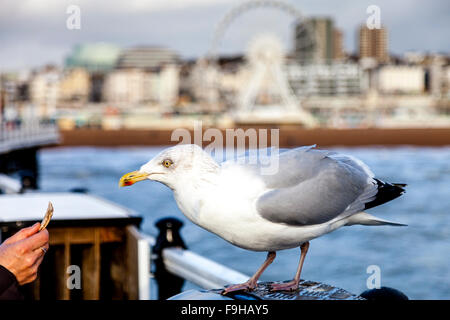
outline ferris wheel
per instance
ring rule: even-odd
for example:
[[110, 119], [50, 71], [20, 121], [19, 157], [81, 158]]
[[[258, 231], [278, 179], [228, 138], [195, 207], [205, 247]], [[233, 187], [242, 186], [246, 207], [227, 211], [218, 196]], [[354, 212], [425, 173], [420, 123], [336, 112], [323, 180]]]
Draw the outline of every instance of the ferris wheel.
[[[313, 126], [317, 123], [312, 115], [302, 109], [299, 100], [292, 91], [284, 71], [285, 58], [286, 54], [280, 41], [275, 34], [260, 34], [250, 41], [246, 55], [246, 67], [250, 75], [240, 89], [234, 101], [235, 106], [233, 113], [235, 119], [252, 119], [264, 117], [272, 119], [278, 115], [291, 119], [296, 119], [308, 126]], [[313, 48], [315, 43], [313, 34], [300, 11], [288, 3], [276, 0], [251, 0], [233, 8], [218, 22], [206, 58], [198, 60], [198, 66], [202, 69], [200, 73], [204, 83], [200, 87], [204, 89], [203, 93], [208, 92], [207, 97], [208, 103], [216, 105], [221, 96], [219, 79], [220, 75], [220, 69], [218, 65], [218, 49], [229, 27], [246, 12], [259, 8], [268, 8], [283, 11], [292, 17], [297, 26], [296, 32], [303, 33], [302, 42], [297, 44], [295, 48]], [[261, 95], [270, 103], [261, 106]]]
[[218, 49], [227, 31], [231, 25], [243, 15], [248, 12], [260, 8], [268, 8], [284, 12], [291, 16], [298, 27], [297, 32], [305, 34], [303, 41], [299, 45], [301, 49], [306, 48], [314, 47], [316, 44], [314, 39], [313, 32], [308, 24], [304, 23], [306, 19], [298, 9], [290, 4], [279, 0], [250, 0], [235, 7], [226, 13], [216, 26], [212, 40], [208, 52], [207, 57], [209, 61], [216, 61], [217, 57]]

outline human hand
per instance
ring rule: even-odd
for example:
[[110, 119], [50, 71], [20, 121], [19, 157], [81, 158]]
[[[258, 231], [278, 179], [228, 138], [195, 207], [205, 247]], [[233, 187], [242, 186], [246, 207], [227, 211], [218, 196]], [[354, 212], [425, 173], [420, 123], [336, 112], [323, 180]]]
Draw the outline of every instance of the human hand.
[[14, 235], [4, 241], [0, 246], [0, 264], [14, 274], [19, 284], [22, 285], [33, 281], [36, 279], [39, 266], [43, 260], [45, 252], [49, 249], [49, 232], [45, 229], [39, 232], [40, 223], [37, 223], [32, 226], [27, 228], [23, 228]]

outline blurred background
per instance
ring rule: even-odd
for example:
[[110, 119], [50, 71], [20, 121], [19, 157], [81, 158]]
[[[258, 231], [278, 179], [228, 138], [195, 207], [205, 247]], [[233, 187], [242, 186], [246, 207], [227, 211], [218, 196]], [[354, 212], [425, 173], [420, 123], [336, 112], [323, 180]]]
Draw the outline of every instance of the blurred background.
[[[326, 282], [358, 294], [366, 289], [367, 267], [375, 264], [381, 267], [383, 285], [394, 287], [417, 299], [448, 299], [450, 295], [450, 270], [448, 262], [450, 226], [450, 39], [448, 35], [450, 7], [449, 1], [319, 1], [239, 0], [69, 1], [54, 0], [26, 1], [3, 0], [0, 5], [0, 186], [4, 193], [47, 191], [55, 192], [82, 189], [132, 208], [144, 218], [142, 230], [155, 235], [154, 221], [170, 214], [186, 221], [182, 234], [191, 250], [250, 275], [266, 256], [238, 249], [187, 221], [177, 208], [169, 189], [154, 183], [119, 191], [116, 184], [122, 174], [138, 168], [164, 147], [176, 143], [170, 139], [174, 128], [192, 129], [200, 120], [203, 128], [279, 129], [280, 147], [290, 147], [312, 144], [345, 152], [364, 160], [382, 180], [408, 184], [407, 192], [403, 197], [373, 210], [380, 217], [408, 224], [407, 228], [345, 228], [312, 242], [302, 275], [307, 279]], [[286, 250], [263, 275], [263, 280], [290, 279], [295, 272], [298, 250]]]

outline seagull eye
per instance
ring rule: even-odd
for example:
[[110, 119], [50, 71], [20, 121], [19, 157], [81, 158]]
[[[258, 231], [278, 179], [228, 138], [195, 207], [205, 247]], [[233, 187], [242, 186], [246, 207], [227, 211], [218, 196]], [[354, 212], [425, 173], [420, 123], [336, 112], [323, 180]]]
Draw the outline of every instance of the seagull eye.
[[174, 163], [169, 159], [167, 159], [163, 161], [162, 164], [164, 167], [168, 168]]

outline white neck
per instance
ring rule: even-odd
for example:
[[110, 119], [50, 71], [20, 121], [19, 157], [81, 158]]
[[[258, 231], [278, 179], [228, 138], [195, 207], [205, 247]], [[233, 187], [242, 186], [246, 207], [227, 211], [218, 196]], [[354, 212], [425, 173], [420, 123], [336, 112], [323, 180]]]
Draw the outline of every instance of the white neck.
[[204, 195], [216, 187], [217, 178], [220, 174], [221, 168], [207, 153], [195, 162], [192, 168], [181, 175], [179, 179], [177, 180], [173, 189], [175, 199], [180, 209], [189, 219], [195, 223], [197, 223], [197, 216], [200, 211], [204, 201]]

